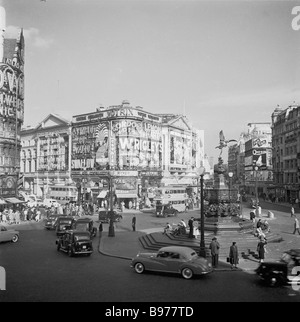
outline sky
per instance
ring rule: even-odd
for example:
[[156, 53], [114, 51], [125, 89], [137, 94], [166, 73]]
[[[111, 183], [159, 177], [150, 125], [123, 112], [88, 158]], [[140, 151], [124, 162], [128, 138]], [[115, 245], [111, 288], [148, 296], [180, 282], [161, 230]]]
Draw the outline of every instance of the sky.
[[105, 106], [118, 105], [124, 100], [128, 100], [132, 106], [142, 106], [146, 111], [154, 113], [170, 113], [186, 115], [192, 126], [205, 131], [205, 153], [216, 161], [220, 151], [214, 147], [218, 145], [220, 129], [224, 132], [226, 139], [238, 139], [241, 133], [248, 130], [247, 124], [253, 122], [271, 122], [271, 114], [278, 105], [284, 109], [295, 102], [300, 104], [300, 22], [297, 18], [300, 13], [292, 9], [300, 5], [300, 1], [251, 1], [153, 0], [45, 0], [0, 0], [6, 11], [6, 29], [5, 38], [16, 38], [21, 28], [25, 31], [25, 125], [35, 126], [53, 112], [71, 120], [71, 116], [94, 111], [101, 103]]

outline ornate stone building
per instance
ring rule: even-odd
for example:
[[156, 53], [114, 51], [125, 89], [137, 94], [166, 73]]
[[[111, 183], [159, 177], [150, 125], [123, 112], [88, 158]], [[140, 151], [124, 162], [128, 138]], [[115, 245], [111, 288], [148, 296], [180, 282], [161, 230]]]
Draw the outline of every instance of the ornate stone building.
[[5, 21], [5, 12], [3, 7], [0, 7], [0, 26], [0, 91], [0, 197], [17, 197], [18, 180], [20, 169], [20, 152], [21, 148], [20, 139], [20, 132], [24, 119], [24, 52], [25, 46], [24, 42], [23, 31], [21, 30], [18, 36], [14, 39], [4, 39]]
[[71, 160], [70, 156], [71, 136], [71, 122], [55, 114], [49, 114], [44, 120], [35, 127], [29, 127], [21, 131], [22, 148], [21, 155], [21, 171], [24, 175], [24, 189], [29, 193], [33, 193], [39, 196], [46, 196], [49, 186], [57, 184], [68, 184], [70, 181], [70, 176]]
[[95, 112], [73, 116], [72, 123], [72, 159], [71, 174], [78, 187], [87, 187], [101, 196], [102, 191], [105, 187], [105, 180], [112, 177], [114, 184], [114, 188], [118, 200], [134, 200], [142, 195], [151, 196], [153, 188], [163, 185], [176, 184], [188, 185], [197, 183], [196, 169], [202, 165], [204, 156], [204, 132], [193, 128], [185, 116], [170, 114], [155, 114], [146, 111], [141, 107], [132, 107], [128, 101], [123, 101], [121, 105], [98, 108]]

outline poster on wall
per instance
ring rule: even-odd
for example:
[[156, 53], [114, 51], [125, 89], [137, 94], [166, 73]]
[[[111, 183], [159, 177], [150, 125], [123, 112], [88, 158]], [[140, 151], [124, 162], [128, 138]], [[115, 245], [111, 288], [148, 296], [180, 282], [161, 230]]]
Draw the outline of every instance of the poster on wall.
[[144, 121], [132, 120], [116, 120], [112, 122], [112, 127], [111, 146], [115, 145], [115, 155], [113, 150], [111, 150], [111, 156], [114, 158], [113, 161], [117, 168], [122, 169], [134, 169], [147, 167], [159, 169], [161, 168], [162, 156], [162, 143], [161, 126], [157, 124]]
[[17, 176], [7, 175], [0, 175], [0, 196], [3, 197], [8, 197], [15, 196], [16, 192], [17, 184]]
[[23, 100], [24, 96], [24, 84], [23, 73], [19, 69], [11, 67], [9, 64], [0, 63], [0, 116], [6, 118], [11, 118], [15, 120], [17, 113], [17, 118], [22, 124], [24, 119], [24, 104]]
[[191, 166], [192, 164], [192, 141], [190, 136], [180, 132], [171, 131], [170, 138], [170, 164], [174, 166], [180, 167], [185, 166], [183, 167]]
[[83, 168], [95, 170], [102, 170], [106, 169], [109, 163], [108, 155], [109, 139], [109, 126], [108, 122], [102, 122], [99, 124], [88, 124], [77, 126], [72, 127], [72, 148], [71, 152], [72, 158], [71, 166], [72, 170], [82, 170]]

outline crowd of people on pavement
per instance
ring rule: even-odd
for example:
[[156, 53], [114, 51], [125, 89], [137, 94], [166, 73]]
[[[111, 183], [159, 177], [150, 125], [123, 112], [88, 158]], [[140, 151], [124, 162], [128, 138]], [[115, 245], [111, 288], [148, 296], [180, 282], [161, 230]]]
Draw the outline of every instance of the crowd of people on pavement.
[[26, 205], [22, 204], [19, 204], [15, 206], [10, 206], [0, 209], [0, 223], [3, 224], [19, 224], [22, 222], [34, 220], [34, 221], [38, 222], [42, 219], [42, 215], [41, 211], [39, 207], [32, 207], [32, 208]]

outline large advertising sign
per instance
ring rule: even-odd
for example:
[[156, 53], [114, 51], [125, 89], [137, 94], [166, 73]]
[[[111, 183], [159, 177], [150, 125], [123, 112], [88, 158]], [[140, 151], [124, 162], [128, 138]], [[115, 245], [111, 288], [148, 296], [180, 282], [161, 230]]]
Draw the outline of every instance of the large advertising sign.
[[184, 167], [191, 166], [194, 162], [195, 164], [195, 154], [192, 158], [192, 149], [196, 149], [196, 141], [191, 139], [191, 136], [182, 132], [176, 131], [171, 131], [170, 136], [170, 165], [178, 167]]
[[24, 82], [23, 73], [18, 69], [9, 65], [4, 63], [0, 63], [0, 117], [9, 118], [16, 120], [16, 118], [23, 123], [24, 117]]
[[104, 121], [99, 124], [74, 125], [72, 129], [72, 170], [77, 170], [85, 168], [99, 170], [111, 169], [130, 170], [146, 167], [161, 169], [162, 155], [162, 138], [160, 125], [144, 121], [125, 119], [120, 120], [115, 120], [111, 121], [111, 129], [109, 122]]
[[[111, 163], [121, 169], [134, 169], [147, 167], [161, 169], [162, 155], [162, 138], [161, 127], [159, 124], [151, 123], [146, 121], [130, 120], [117, 120], [112, 121], [111, 138]], [[116, 150], [113, 150], [112, 146], [116, 146]]]
[[16, 192], [17, 184], [17, 176], [9, 175], [0, 175], [0, 196], [4, 198], [9, 197], [15, 196]]
[[72, 128], [72, 166], [71, 164], [72, 170], [79, 170], [84, 168], [97, 170], [106, 169], [108, 162], [108, 139], [109, 135], [108, 122], [104, 122], [100, 124], [88, 124], [84, 125], [76, 126]]

